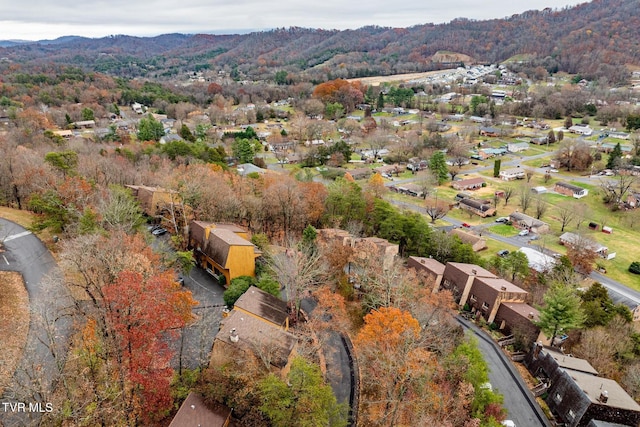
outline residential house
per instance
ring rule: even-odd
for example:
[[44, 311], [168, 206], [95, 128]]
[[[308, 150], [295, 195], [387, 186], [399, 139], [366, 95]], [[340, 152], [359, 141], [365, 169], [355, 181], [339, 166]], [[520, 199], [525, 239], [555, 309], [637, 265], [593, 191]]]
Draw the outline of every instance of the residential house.
[[164, 145], [165, 144], [173, 142], [185, 141], [184, 140], [180, 135], [174, 133], [170, 133], [165, 135], [164, 135], [160, 138], [159, 143]]
[[514, 211], [509, 215], [509, 219], [512, 223], [514, 227], [521, 229], [527, 229], [532, 232], [537, 234], [549, 232], [550, 228], [548, 224], [538, 219], [532, 217], [520, 212]]
[[360, 168], [356, 169], [352, 169], [345, 171], [348, 173], [354, 178], [354, 180], [368, 179], [372, 174], [372, 169], [368, 168]]
[[507, 150], [512, 153], [516, 153], [528, 150], [529, 148], [529, 143], [525, 142], [520, 142], [516, 143], [508, 143], [507, 146]]
[[261, 255], [261, 251], [252, 243], [248, 240], [247, 231], [235, 225], [209, 223], [199, 221], [192, 221], [189, 228], [189, 248], [193, 248], [196, 261], [199, 265], [227, 286], [234, 277], [245, 276], [255, 277], [255, 259]]
[[472, 212], [477, 215], [482, 217], [493, 216], [495, 215], [496, 211], [489, 201], [486, 203], [482, 201], [468, 198], [466, 198], [459, 201], [459, 205], [460, 209], [466, 210]]
[[391, 165], [385, 165], [378, 167], [375, 168], [374, 171], [381, 174], [387, 174], [391, 175], [400, 173], [404, 169], [397, 164], [393, 164]]
[[640, 206], [640, 193], [634, 193], [627, 196], [627, 205], [630, 207], [635, 208]]
[[497, 137], [499, 134], [499, 130], [495, 128], [491, 127], [480, 127], [479, 131], [479, 135], [482, 136], [493, 137]]
[[513, 168], [502, 170], [499, 172], [499, 176], [502, 180], [509, 181], [516, 179], [524, 179], [525, 177], [525, 173], [524, 169], [517, 167], [518, 168]]
[[143, 114], [146, 108], [142, 105], [139, 103], [135, 102], [131, 105], [131, 109], [136, 113], [139, 114]]
[[416, 197], [423, 197], [424, 193], [422, 187], [416, 184], [408, 183], [401, 186], [390, 186], [389, 188], [394, 191], [404, 194], [410, 195]]
[[526, 247], [522, 247], [517, 251], [524, 253], [527, 258], [529, 267], [539, 273], [544, 273], [549, 271], [556, 264], [557, 260], [550, 256], [538, 251], [531, 248]]
[[79, 129], [87, 129], [94, 128], [96, 124], [94, 120], [83, 120], [85, 121], [80, 121], [74, 122], [70, 125], [74, 126], [74, 128]]
[[590, 239], [580, 235], [573, 233], [569, 232], [565, 232], [559, 237], [560, 243], [565, 246], [584, 245], [589, 249], [594, 252], [599, 256], [603, 258], [607, 258], [608, 252], [608, 248]]
[[560, 181], [555, 184], [554, 190], [558, 193], [566, 196], [570, 196], [578, 199], [584, 197], [588, 194], [588, 190], [584, 188], [580, 187], [576, 185], [561, 181]]
[[407, 261], [407, 267], [415, 269], [419, 275], [424, 277], [428, 283], [429, 282], [433, 281], [433, 285], [432, 292], [436, 293], [440, 288], [445, 268], [445, 265], [436, 260], [431, 258], [410, 256]]
[[356, 237], [344, 230], [330, 228], [332, 229], [318, 229], [318, 240], [327, 244], [335, 242], [343, 246], [353, 247], [354, 251], [362, 250], [366, 247], [374, 247], [382, 263], [384, 269], [390, 268], [399, 252], [399, 246], [384, 239], [377, 237], [368, 237], [366, 238]]
[[473, 190], [481, 188], [485, 182], [484, 178], [477, 177], [475, 178], [471, 178], [452, 182], [452, 187], [457, 190], [462, 191], [469, 190]]
[[225, 427], [229, 426], [232, 412], [230, 408], [220, 404], [210, 405], [212, 404], [205, 404], [204, 399], [198, 394], [191, 392], [187, 397], [180, 407], [178, 411], [169, 425], [169, 427], [198, 427], [202, 426], [213, 427]]
[[482, 161], [497, 156], [501, 156], [507, 154], [507, 150], [503, 148], [484, 148], [479, 150], [478, 151], [478, 155]]
[[539, 321], [540, 317], [539, 311], [528, 304], [521, 302], [509, 302], [503, 301], [499, 306], [495, 316], [494, 323], [498, 325], [498, 329], [506, 335], [515, 334], [519, 334], [525, 337], [530, 342], [534, 342], [540, 336], [540, 328], [533, 323]]
[[530, 142], [530, 143], [538, 145], [544, 145], [549, 143], [550, 141], [547, 135], [542, 137], [536, 137], [531, 139]]
[[297, 353], [297, 347], [298, 341], [295, 335], [259, 318], [234, 309], [227, 317], [222, 319], [220, 329], [215, 338], [211, 355], [211, 366], [223, 366], [233, 361], [241, 360], [245, 366], [248, 360], [252, 360], [256, 363], [265, 365], [280, 372], [283, 376], [288, 373], [293, 358]]
[[559, 421], [568, 427], [585, 427], [593, 424], [593, 420], [606, 423], [616, 423], [620, 425], [637, 427], [640, 423], [640, 406], [616, 381], [598, 376], [598, 372], [585, 360], [573, 357], [545, 347], [539, 344], [535, 344], [525, 360], [527, 367], [532, 374], [548, 385], [546, 403], [551, 411]]
[[471, 233], [458, 228], [452, 229], [450, 234], [458, 236], [462, 242], [470, 245], [475, 252], [477, 252], [487, 248], [486, 239]]
[[65, 139], [69, 139], [73, 137], [74, 135], [72, 131], [70, 130], [53, 130], [52, 133], [57, 136], [61, 137]]
[[494, 321], [500, 304], [504, 302], [511, 302], [522, 303], [526, 302], [528, 292], [509, 282], [503, 279], [494, 277], [475, 277], [472, 283], [469, 295], [467, 302], [473, 312], [478, 313], [490, 324]]
[[572, 133], [579, 135], [585, 136], [589, 136], [593, 133], [593, 129], [592, 129], [587, 125], [573, 125], [567, 130]]
[[289, 329], [289, 316], [286, 302], [252, 285], [234, 304], [234, 309], [250, 316], [256, 317], [265, 322], [269, 323], [286, 331]]
[[126, 185], [132, 192], [133, 196], [138, 200], [143, 211], [146, 215], [154, 217], [160, 215], [164, 212], [169, 211], [174, 211], [177, 209], [182, 209], [182, 204], [180, 196], [176, 191], [159, 187], [152, 187], [141, 185]]
[[442, 288], [446, 289], [451, 291], [455, 300], [462, 308], [467, 302], [473, 281], [476, 277], [497, 278], [494, 274], [476, 265], [472, 264], [458, 263], [448, 262], [445, 267], [442, 280]]

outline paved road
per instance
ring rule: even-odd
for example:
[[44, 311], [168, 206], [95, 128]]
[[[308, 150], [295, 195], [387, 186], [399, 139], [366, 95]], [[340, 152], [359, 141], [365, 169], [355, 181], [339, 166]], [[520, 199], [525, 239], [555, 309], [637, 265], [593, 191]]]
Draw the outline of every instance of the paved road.
[[473, 323], [460, 317], [455, 318], [465, 329], [466, 333], [478, 337], [478, 347], [489, 367], [489, 379], [495, 391], [501, 393], [504, 397], [504, 407], [508, 412], [507, 418], [513, 421], [518, 426], [534, 427], [538, 426], [549, 427], [550, 425], [532, 394], [511, 362], [495, 342]]
[[[22, 274], [29, 297], [29, 304], [32, 312], [26, 347], [13, 379], [12, 385], [4, 392], [1, 402], [21, 402], [26, 404], [39, 402], [46, 403], [65, 360], [72, 326], [72, 319], [64, 315], [71, 302], [65, 298], [66, 288], [61, 280], [46, 280], [51, 276], [58, 273], [54, 258], [40, 240], [21, 226], [0, 218], [0, 234], [4, 237], [6, 251], [0, 258], [0, 270], [9, 271], [16, 271]], [[21, 426], [36, 425], [41, 416], [38, 412], [4, 412], [4, 404], [0, 409], [0, 420], [6, 426]], [[47, 318], [48, 328], [43, 325], [42, 318]]]
[[[170, 346], [174, 351], [174, 357], [171, 363], [172, 367], [177, 370], [180, 368], [180, 358], [184, 369], [193, 369], [208, 366], [214, 339], [219, 330], [224, 304], [223, 299], [224, 287], [220, 285], [218, 281], [201, 268], [195, 266], [188, 276], [184, 277], [184, 287], [192, 292], [193, 298], [199, 303], [193, 310], [196, 320], [179, 333], [176, 339], [171, 342]], [[182, 346], [182, 352], [179, 351]]]

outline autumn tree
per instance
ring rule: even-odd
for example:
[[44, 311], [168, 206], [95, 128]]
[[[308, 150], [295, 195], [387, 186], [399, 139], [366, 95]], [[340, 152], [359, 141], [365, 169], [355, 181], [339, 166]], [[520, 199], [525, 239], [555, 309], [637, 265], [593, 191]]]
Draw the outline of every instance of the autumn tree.
[[567, 171], [578, 170], [586, 170], [593, 162], [593, 157], [591, 153], [591, 150], [588, 144], [577, 139], [570, 138], [572, 139], [565, 139], [560, 145], [556, 153], [556, 159], [562, 167], [566, 167]]
[[598, 254], [594, 250], [592, 241], [586, 237], [578, 233], [576, 238], [569, 243], [566, 243], [567, 249], [566, 255], [569, 259], [577, 271], [587, 275], [593, 271], [595, 262], [598, 258]]
[[381, 198], [387, 191], [386, 186], [385, 188], [383, 177], [378, 173], [373, 173], [368, 182], [367, 189], [377, 198]]
[[273, 427], [302, 427], [315, 426], [344, 427], [348, 425], [346, 408], [344, 404], [338, 404], [330, 385], [325, 383], [319, 367], [300, 357], [295, 357], [285, 381], [274, 374], [270, 374], [258, 384], [262, 403], [261, 409], [271, 421]]
[[535, 323], [550, 339], [551, 345], [555, 345], [555, 338], [561, 333], [567, 333], [572, 330], [581, 327], [584, 321], [584, 316], [581, 307], [581, 301], [575, 290], [571, 286], [558, 284], [552, 286], [544, 296], [544, 305], [540, 310], [540, 320]]
[[384, 307], [365, 315], [364, 324], [354, 341], [361, 370], [361, 403], [362, 407], [361, 418], [366, 425], [383, 426], [406, 425], [425, 408], [412, 396], [431, 396], [429, 384], [434, 368], [435, 358], [421, 346], [420, 324], [409, 312], [393, 307]]

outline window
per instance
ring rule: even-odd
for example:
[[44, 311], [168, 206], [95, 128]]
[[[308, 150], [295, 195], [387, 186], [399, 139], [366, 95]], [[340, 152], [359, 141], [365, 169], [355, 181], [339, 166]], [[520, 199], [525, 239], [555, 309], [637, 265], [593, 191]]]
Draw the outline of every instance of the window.
[[575, 414], [573, 410], [570, 409], [568, 412], [568, 416], [572, 421], [575, 417]]
[[562, 402], [562, 396], [558, 393], [556, 393], [554, 397], [554, 400], [558, 403]]
[[470, 299], [472, 302], [476, 302], [477, 298], [474, 294], [472, 294], [470, 295]]
[[488, 303], [486, 302], [485, 301], [482, 305], [482, 310], [487, 310], [489, 307]]

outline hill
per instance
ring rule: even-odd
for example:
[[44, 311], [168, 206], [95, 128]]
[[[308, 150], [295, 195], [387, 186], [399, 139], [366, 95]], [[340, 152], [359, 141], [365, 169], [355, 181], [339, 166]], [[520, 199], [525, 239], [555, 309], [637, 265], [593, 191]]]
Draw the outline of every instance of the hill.
[[620, 80], [625, 72], [624, 65], [640, 65], [640, 11], [635, 0], [595, 0], [574, 7], [555, 10], [530, 11], [503, 19], [480, 21], [458, 19], [446, 24], [427, 24], [404, 28], [365, 27], [346, 31], [293, 28], [233, 35], [196, 35], [170, 34], [148, 38], [125, 36], [113, 36], [97, 39], [70, 37], [56, 42], [22, 44], [0, 48], [0, 56], [25, 65], [59, 62], [122, 76], [169, 77], [177, 73], [201, 68], [226, 69], [233, 71], [237, 77], [254, 79], [271, 78], [276, 70], [305, 74], [310, 81], [338, 77], [349, 78], [435, 70], [455, 62], [497, 63], [519, 54], [528, 59], [527, 65], [544, 67], [550, 72], [563, 71], [582, 74], [590, 78], [606, 76], [611, 80]]

